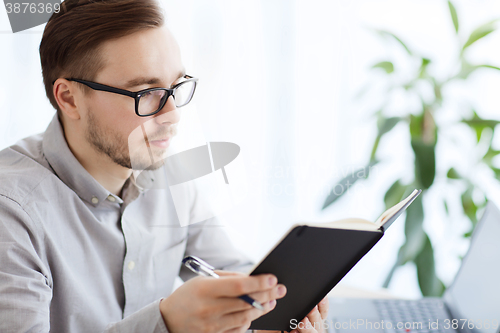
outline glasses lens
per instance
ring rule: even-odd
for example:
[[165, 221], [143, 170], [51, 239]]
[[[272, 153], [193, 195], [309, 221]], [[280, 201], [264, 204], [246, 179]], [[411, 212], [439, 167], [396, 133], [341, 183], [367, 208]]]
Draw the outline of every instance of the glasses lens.
[[195, 81], [188, 81], [184, 82], [176, 88], [174, 92], [174, 96], [176, 107], [180, 107], [185, 105], [190, 102], [194, 93], [195, 87]]
[[138, 106], [138, 111], [140, 115], [146, 115], [150, 114], [154, 112], [159, 108], [162, 101], [166, 95], [166, 90], [151, 90], [153, 91], [146, 92], [141, 95]]

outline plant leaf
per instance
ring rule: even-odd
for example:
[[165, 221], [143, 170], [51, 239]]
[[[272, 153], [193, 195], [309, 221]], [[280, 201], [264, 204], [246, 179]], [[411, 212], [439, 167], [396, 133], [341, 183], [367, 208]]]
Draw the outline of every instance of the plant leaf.
[[422, 58], [422, 61], [419, 72], [419, 78], [424, 78], [428, 76], [427, 73], [427, 68], [431, 61], [430, 59], [426, 58]]
[[321, 209], [323, 210], [329, 206], [333, 203], [349, 190], [354, 183], [360, 179], [366, 179], [369, 175], [370, 169], [378, 162], [372, 161], [365, 167], [357, 170], [351, 173], [338, 182], [331, 190], [324, 203]]
[[453, 167], [449, 169], [447, 173], [447, 177], [451, 179], [461, 179], [461, 178], [457, 171], [453, 168]]
[[394, 72], [394, 66], [392, 62], [386, 61], [382, 61], [372, 66], [372, 68], [380, 68], [384, 70], [385, 70], [386, 73], [389, 74], [393, 72]]
[[421, 137], [422, 133], [423, 120], [423, 116], [421, 115], [415, 115], [411, 114], [410, 117], [410, 124], [409, 126], [411, 137]]
[[407, 51], [409, 55], [412, 55], [412, 53], [410, 50], [402, 40], [394, 34], [390, 32], [383, 30], [376, 30], [380, 35], [385, 36], [389, 36], [393, 38], [403, 46], [406, 51]]
[[382, 136], [393, 129], [401, 119], [400, 117], [391, 117], [389, 118], [382, 118], [379, 122], [379, 127], [378, 136]]
[[386, 278], [384, 282], [382, 287], [384, 288], [388, 288], [391, 280], [396, 269], [400, 266], [400, 262], [402, 262], [402, 258], [403, 248], [401, 247], [398, 252], [398, 256], [396, 261], [393, 265]]
[[415, 154], [415, 178], [418, 183], [425, 189], [429, 188], [432, 184], [434, 180], [435, 176], [435, 143], [427, 144], [419, 139], [411, 139], [411, 145]]
[[405, 233], [406, 239], [401, 248], [401, 257], [398, 256], [399, 264], [402, 265], [409, 261], [413, 261], [422, 250], [425, 244], [425, 233], [423, 229], [423, 224], [424, 214], [422, 202], [422, 195], [419, 195], [407, 209], [406, 213], [405, 228]]
[[385, 135], [388, 132], [392, 130], [395, 126], [401, 119], [400, 117], [394, 117], [386, 118], [380, 115], [379, 113], [379, 117], [377, 121], [378, 125], [378, 133], [373, 146], [372, 151], [370, 158], [372, 162], [376, 160], [375, 156], [377, 151], [380, 140], [384, 134]]
[[423, 296], [441, 296], [445, 288], [443, 284], [436, 275], [435, 268], [435, 263], [433, 249], [429, 238], [425, 233], [424, 245], [421, 252], [417, 256], [414, 261], [416, 265], [419, 285], [422, 292]]
[[[423, 216], [422, 195], [419, 195], [414, 201], [406, 210], [405, 231], [406, 241], [399, 249], [397, 259], [387, 276], [383, 284], [384, 289], [388, 287], [394, 273], [398, 267], [410, 261], [413, 261], [423, 248], [425, 244], [425, 233], [422, 228], [423, 222]], [[414, 188], [412, 185], [410, 188]]]
[[442, 93], [441, 88], [442, 90], [442, 85], [438, 83], [434, 77], [432, 77], [432, 81], [434, 89], [434, 91], [436, 102], [439, 105], [443, 104], [442, 103]]
[[459, 27], [459, 23], [456, 9], [454, 5], [453, 5], [451, 1], [448, 1], [448, 5], [449, 7], [450, 13], [453, 23], [456, 32], [458, 35]]
[[496, 120], [486, 119], [481, 119], [473, 109], [473, 116], [471, 119], [463, 120], [461, 122], [466, 124], [472, 129], [476, 132], [477, 143], [478, 142], [479, 142], [484, 129], [489, 128], [493, 131], [498, 124], [500, 124], [500, 121]]
[[475, 67], [482, 68], [489, 68], [493, 69], [500, 70], [500, 68], [496, 66], [484, 64], [482, 65], [478, 65]]
[[424, 143], [429, 144], [436, 144], [437, 136], [437, 126], [435, 122], [433, 114], [434, 108], [430, 105], [424, 105], [423, 122], [423, 128], [422, 139]]
[[470, 185], [467, 190], [462, 194], [461, 199], [463, 209], [464, 213], [468, 216], [474, 227], [477, 222], [477, 212], [478, 208], [472, 198], [472, 193], [473, 189]]
[[482, 160], [485, 164], [489, 166], [493, 169], [493, 158], [500, 154], [500, 151], [494, 149], [490, 146], [488, 149], [488, 150], [482, 158]]
[[492, 32], [495, 31], [496, 28], [494, 24], [498, 19], [494, 20], [480, 26], [473, 31], [466, 42], [463, 47], [462, 52], [464, 51], [471, 45], [480, 39], [488, 35]]
[[488, 68], [498, 70], [500, 70], [500, 68], [495, 66], [486, 64], [476, 65], [472, 65], [468, 63], [465, 59], [462, 59], [462, 65], [461, 70], [457, 75], [456, 77], [462, 79], [466, 79], [470, 76], [469, 75], [476, 71], [477, 69], [484, 68]]
[[456, 77], [464, 80], [468, 78], [471, 73], [475, 71], [475, 70], [479, 68], [470, 64], [464, 59], [462, 59], [461, 65], [461, 69], [459, 73], [458, 73]]
[[397, 180], [397, 181], [393, 183], [389, 189], [387, 191], [384, 197], [384, 201], [386, 209], [388, 209], [396, 204], [401, 201], [405, 193], [408, 186], [404, 185], [399, 181], [401, 180]]
[[495, 178], [500, 180], [500, 170], [499, 168], [491, 167], [491, 168], [495, 175]]

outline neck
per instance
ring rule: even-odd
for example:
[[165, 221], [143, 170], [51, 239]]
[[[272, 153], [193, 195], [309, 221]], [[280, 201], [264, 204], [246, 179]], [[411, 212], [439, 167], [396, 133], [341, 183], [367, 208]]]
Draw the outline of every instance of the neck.
[[80, 163], [94, 179], [100, 183], [106, 190], [115, 195], [119, 196], [126, 181], [132, 175], [132, 170], [117, 164], [107, 155], [98, 151], [80, 135], [77, 130], [63, 131], [69, 147], [73, 154]]
[[[75, 156], [92, 177], [98, 181], [101, 185], [111, 193], [115, 195], [120, 196], [123, 187], [127, 179], [131, 176], [132, 172], [130, 169], [118, 165], [109, 159], [106, 155], [99, 153], [93, 158], [85, 158], [89, 155], [74, 152]], [[70, 149], [72, 149], [70, 144]]]

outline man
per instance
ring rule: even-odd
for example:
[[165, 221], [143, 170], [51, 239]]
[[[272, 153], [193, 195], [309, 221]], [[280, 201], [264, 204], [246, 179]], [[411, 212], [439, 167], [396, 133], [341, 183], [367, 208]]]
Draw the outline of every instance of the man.
[[[133, 161], [146, 166], [152, 154], [156, 159], [164, 157], [180, 120], [180, 107], [190, 102], [197, 81], [185, 73], [177, 43], [164, 25], [162, 13], [155, 0], [67, 0], [47, 24], [39, 47], [46, 93], [57, 113], [44, 134], [27, 138], [0, 152], [0, 301], [0, 332], [7, 332], [222, 332], [242, 332], [248, 329], [251, 321], [272, 310], [277, 300], [286, 294], [286, 288], [272, 275], [248, 276], [232, 272], [219, 271], [221, 279], [194, 277], [181, 264], [182, 257], [189, 254], [201, 257], [219, 270], [244, 270], [252, 263], [236, 251], [214, 218], [185, 227], [179, 227], [178, 215], [190, 212], [176, 212], [169, 190], [147, 190], [139, 185], [132, 174]], [[326, 316], [327, 304], [323, 301], [304, 319], [303, 323], [320, 323]], [[246, 294], [264, 304], [264, 311], [254, 308], [237, 297]], [[147, 151], [129, 151], [129, 146], [140, 139], [146, 141]], [[172, 293], [173, 281], [178, 274], [187, 282]], [[137, 127], [143, 129], [143, 137], [131, 135]], [[300, 332], [317, 332], [307, 326]]]

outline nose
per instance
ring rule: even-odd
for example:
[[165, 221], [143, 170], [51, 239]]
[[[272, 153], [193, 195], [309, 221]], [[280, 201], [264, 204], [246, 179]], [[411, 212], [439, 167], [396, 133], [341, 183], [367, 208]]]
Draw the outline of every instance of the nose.
[[169, 97], [166, 102], [162, 109], [155, 115], [154, 116], [155, 122], [159, 124], [160, 125], [164, 125], [169, 124], [173, 125], [179, 122], [180, 120], [180, 113], [175, 104], [175, 102], [173, 96], [169, 96]]

